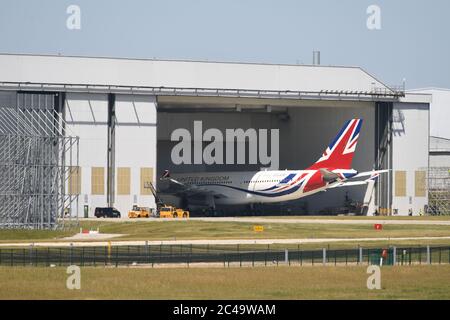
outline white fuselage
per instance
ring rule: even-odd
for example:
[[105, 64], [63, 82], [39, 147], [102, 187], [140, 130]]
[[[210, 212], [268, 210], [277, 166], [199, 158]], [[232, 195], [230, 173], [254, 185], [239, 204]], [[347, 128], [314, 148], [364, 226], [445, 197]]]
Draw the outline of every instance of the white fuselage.
[[325, 190], [333, 184], [323, 182], [318, 170], [280, 170], [278, 171], [238, 172], [219, 172], [203, 173], [173, 174], [173, 178], [186, 185], [195, 186], [204, 190], [212, 191], [212, 193], [223, 195], [214, 198], [215, 204], [233, 205], [240, 204], [263, 203], [272, 203], [293, 200]]

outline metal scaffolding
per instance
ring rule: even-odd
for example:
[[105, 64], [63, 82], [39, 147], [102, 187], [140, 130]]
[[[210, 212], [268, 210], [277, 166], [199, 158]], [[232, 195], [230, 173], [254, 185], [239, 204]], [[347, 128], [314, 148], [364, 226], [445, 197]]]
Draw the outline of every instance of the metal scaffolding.
[[43, 98], [39, 97], [33, 101], [33, 97], [27, 99], [24, 95], [20, 101], [18, 93], [17, 106], [0, 106], [0, 228], [54, 229], [77, 217], [78, 212], [71, 212], [72, 204], [78, 201], [78, 194], [72, 190], [73, 179], [72, 175], [74, 168], [78, 168], [78, 158], [79, 138], [67, 135], [65, 123], [61, 114], [56, 110], [52, 101], [55, 95], [45, 95], [45, 104]]
[[428, 204], [428, 213], [435, 215], [450, 215], [450, 167], [430, 167], [428, 171], [428, 197], [429, 195]]

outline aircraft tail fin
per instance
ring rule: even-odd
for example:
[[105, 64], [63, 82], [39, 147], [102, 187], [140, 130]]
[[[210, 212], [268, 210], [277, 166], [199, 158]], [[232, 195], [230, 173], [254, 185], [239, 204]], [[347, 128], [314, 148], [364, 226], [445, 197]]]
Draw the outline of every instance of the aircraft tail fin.
[[352, 162], [363, 120], [361, 119], [352, 119], [347, 121], [319, 159], [310, 167], [307, 169], [333, 168], [348, 169], [351, 169]]

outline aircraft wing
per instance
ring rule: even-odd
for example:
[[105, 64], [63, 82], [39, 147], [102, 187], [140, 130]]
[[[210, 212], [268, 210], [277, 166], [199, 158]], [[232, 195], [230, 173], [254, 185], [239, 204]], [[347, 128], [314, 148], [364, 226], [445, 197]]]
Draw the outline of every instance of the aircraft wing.
[[373, 178], [377, 178], [381, 173], [385, 173], [389, 171], [390, 170], [375, 170], [371, 171], [363, 172], [359, 173], [353, 177], [351, 178], [369, 177], [372, 179]]
[[347, 187], [350, 186], [364, 185], [368, 184], [369, 181], [364, 180], [362, 181], [358, 181], [342, 182], [334, 185], [329, 188]]
[[344, 181], [334, 185], [329, 188], [344, 187], [351, 186], [364, 185], [368, 184], [371, 181], [376, 181], [376, 180], [382, 172], [383, 173], [390, 171], [388, 170], [376, 170], [372, 171], [359, 173], [353, 177], [352, 178], [352, 179], [356, 178], [365, 177], [369, 177], [369, 178], [365, 180], [355, 181]]
[[180, 196], [185, 196], [208, 195], [213, 196], [216, 198], [223, 198], [227, 197], [226, 195], [219, 193], [213, 191], [196, 185], [186, 184], [175, 179], [170, 177], [161, 177], [160, 180], [163, 187], [159, 189], [163, 193], [172, 194]]

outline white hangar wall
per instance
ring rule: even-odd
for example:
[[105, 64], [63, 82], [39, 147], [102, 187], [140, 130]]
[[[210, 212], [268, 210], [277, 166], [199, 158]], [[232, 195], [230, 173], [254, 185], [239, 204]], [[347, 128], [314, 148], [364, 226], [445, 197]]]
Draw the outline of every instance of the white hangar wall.
[[[154, 207], [154, 198], [146, 192], [141, 192], [141, 172], [146, 169], [152, 172], [156, 165], [156, 99], [152, 96], [117, 95], [115, 105], [117, 122], [116, 126], [115, 143], [115, 207], [125, 216], [133, 204], [143, 206]], [[80, 138], [79, 143], [79, 162], [81, 178], [81, 185], [78, 203], [74, 203], [71, 210], [80, 216], [84, 216], [84, 208], [88, 205], [88, 215], [93, 217], [95, 208], [107, 206], [107, 186], [108, 108], [108, 96], [104, 94], [68, 93], [66, 97], [66, 118], [68, 130]]]
[[[156, 98], [152, 96], [124, 95], [116, 95], [115, 110], [117, 120], [115, 138], [115, 160], [116, 172], [115, 181], [116, 185], [115, 192], [116, 196], [115, 201], [115, 206], [122, 214], [122, 216], [126, 215], [131, 208], [133, 204], [146, 207], [154, 207], [155, 203], [154, 198], [144, 186], [143, 176], [145, 171], [150, 172], [151, 178], [151, 182], [155, 184], [156, 158], [156, 142], [157, 133]], [[129, 180], [126, 176], [129, 169]], [[121, 171], [125, 177], [120, 177]], [[129, 182], [129, 188], [125, 185]]]
[[429, 104], [425, 103], [412, 103], [405, 102], [401, 103], [394, 103], [393, 110], [393, 139], [392, 146], [393, 188], [392, 192], [393, 202], [392, 207], [394, 211], [397, 210], [399, 215], [407, 215], [411, 209], [413, 216], [423, 212], [425, 206], [428, 202], [428, 194], [426, 187], [426, 173], [429, 163]]
[[[89, 216], [93, 216], [95, 206], [103, 207], [107, 205], [106, 192], [107, 143], [107, 129], [108, 103], [107, 94], [67, 93], [65, 103], [65, 113], [67, 125], [67, 129], [70, 135], [79, 136], [79, 152], [78, 150], [80, 173], [80, 194], [77, 202], [73, 203], [70, 210], [72, 214], [84, 215], [84, 206], [88, 206], [88, 212]], [[104, 190], [103, 194], [92, 194], [92, 168], [104, 168], [103, 186]]]

